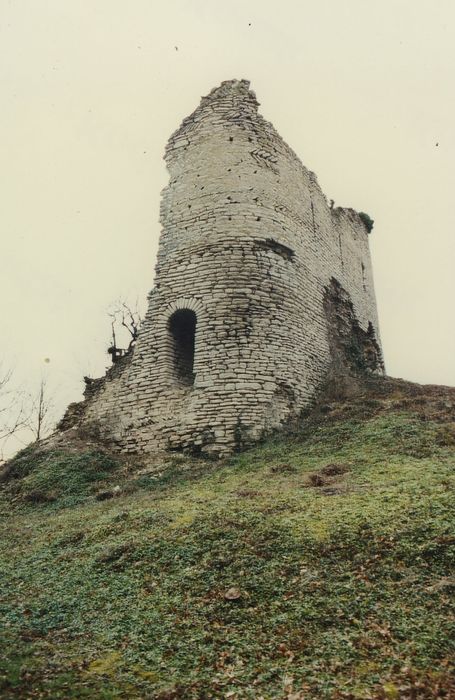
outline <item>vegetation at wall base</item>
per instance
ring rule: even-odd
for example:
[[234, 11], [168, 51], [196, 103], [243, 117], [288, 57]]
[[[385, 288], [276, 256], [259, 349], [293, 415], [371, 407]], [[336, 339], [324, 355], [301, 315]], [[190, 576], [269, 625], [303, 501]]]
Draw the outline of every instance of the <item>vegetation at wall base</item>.
[[349, 400], [324, 403], [290, 431], [220, 463], [179, 455], [122, 458], [88, 447], [23, 452], [6, 467], [0, 486], [0, 621], [0, 698], [99, 698], [216, 699], [419, 699], [453, 698], [455, 690], [451, 675], [454, 572], [453, 474], [455, 462], [455, 390], [379, 380], [360, 395]]

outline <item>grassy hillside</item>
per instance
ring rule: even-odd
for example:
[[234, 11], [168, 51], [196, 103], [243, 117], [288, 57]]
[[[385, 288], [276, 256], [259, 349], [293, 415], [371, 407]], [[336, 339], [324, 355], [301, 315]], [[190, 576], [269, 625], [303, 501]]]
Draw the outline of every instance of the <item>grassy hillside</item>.
[[292, 432], [217, 464], [178, 455], [139, 460], [120, 460], [84, 446], [51, 452], [25, 451], [10, 464], [3, 476], [0, 500], [1, 526], [0, 616], [1, 620], [0, 696], [4, 698], [223, 698], [337, 699], [455, 698], [450, 678], [453, 575], [453, 476], [455, 460], [455, 390], [378, 381], [366, 394], [353, 400], [323, 405]]

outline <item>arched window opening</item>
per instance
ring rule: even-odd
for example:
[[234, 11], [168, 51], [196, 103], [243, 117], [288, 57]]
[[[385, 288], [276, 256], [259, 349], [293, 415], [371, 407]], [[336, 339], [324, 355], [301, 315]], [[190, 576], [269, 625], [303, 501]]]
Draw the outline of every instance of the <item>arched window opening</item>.
[[173, 366], [175, 377], [183, 384], [190, 386], [194, 384], [194, 371], [195, 337], [197, 318], [195, 312], [189, 309], [182, 309], [175, 312], [171, 317], [169, 321], [169, 328], [173, 344]]

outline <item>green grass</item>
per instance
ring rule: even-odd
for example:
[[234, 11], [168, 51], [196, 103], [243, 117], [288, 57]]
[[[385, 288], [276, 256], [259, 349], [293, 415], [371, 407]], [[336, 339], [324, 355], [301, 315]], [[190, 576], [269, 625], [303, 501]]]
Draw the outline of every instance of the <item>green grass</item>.
[[62, 450], [44, 451], [36, 450], [32, 444], [25, 449], [9, 462], [7, 469], [8, 492], [11, 500], [15, 502], [15, 496], [19, 500], [34, 503], [53, 503], [58, 502], [59, 507], [71, 506], [84, 501], [90, 493], [93, 485], [99, 485], [105, 480], [115, 478], [115, 472], [119, 466], [115, 459], [104, 453], [93, 451], [74, 453]]
[[[31, 451], [22, 456], [22, 470], [3, 487], [0, 604], [2, 624], [1, 698], [290, 698], [450, 698], [453, 691], [448, 675], [453, 617], [450, 606], [453, 570], [453, 473], [455, 450], [446, 426], [403, 409], [380, 411], [312, 421], [306, 430], [278, 438], [221, 463], [174, 457], [139, 476], [105, 455], [52, 453], [35, 459]], [[97, 502], [94, 491], [109, 482], [121, 486], [120, 496]], [[54, 493], [52, 502], [31, 503], [27, 494], [37, 490]], [[240, 597], [228, 601], [224, 595], [229, 588], [237, 587]]]

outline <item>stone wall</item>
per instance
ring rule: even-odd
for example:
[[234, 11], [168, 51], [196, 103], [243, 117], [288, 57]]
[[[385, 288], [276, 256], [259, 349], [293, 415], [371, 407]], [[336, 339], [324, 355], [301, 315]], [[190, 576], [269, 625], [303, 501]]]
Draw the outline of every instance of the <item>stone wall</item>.
[[368, 371], [383, 372], [367, 230], [358, 213], [351, 209], [330, 208], [312, 172], [308, 171], [271, 125], [258, 114], [258, 102], [247, 81], [228, 81], [212, 91], [171, 137], [164, 154], [171, 180], [162, 193], [161, 212], [162, 231], [157, 260], [155, 286], [149, 296], [149, 308], [134, 351], [122, 368], [100, 382], [77, 411], [73, 425], [97, 424], [103, 437], [123, 451], [147, 451], [159, 448], [200, 450], [222, 454], [253, 441], [281, 425], [308, 405], [332, 368], [340, 363], [334, 358], [333, 321], [326, 304], [334, 285], [349, 308], [359, 333], [367, 334], [377, 349], [377, 362], [369, 365]]

